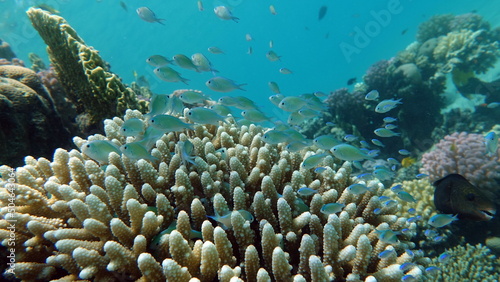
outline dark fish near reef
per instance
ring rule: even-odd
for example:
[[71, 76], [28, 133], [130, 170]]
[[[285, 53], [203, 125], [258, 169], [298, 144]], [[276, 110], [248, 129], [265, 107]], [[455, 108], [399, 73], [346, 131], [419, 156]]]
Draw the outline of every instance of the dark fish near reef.
[[327, 12], [327, 6], [321, 6], [318, 13], [318, 21], [321, 21], [323, 19]]
[[357, 79], [358, 78], [354, 77], [349, 79], [348, 78], [347, 85], [351, 85], [355, 83]]
[[495, 215], [496, 209], [495, 204], [479, 189], [462, 176], [458, 174], [450, 174], [432, 183], [435, 187], [434, 198], [434, 204], [439, 211], [445, 214], [458, 214], [458, 219], [467, 219], [481, 221], [485, 221], [489, 220]]

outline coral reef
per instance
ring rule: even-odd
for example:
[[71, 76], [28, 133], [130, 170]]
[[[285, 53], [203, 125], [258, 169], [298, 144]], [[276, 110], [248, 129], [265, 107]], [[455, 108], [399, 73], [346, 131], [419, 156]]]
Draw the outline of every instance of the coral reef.
[[[53, 159], [27, 157], [25, 166], [15, 169], [15, 212], [1, 209], [0, 233], [4, 239], [9, 237], [7, 218], [16, 217], [15, 243], [20, 252], [16, 264], [16, 277], [24, 280], [131, 279], [143, 281], [189, 281], [192, 277], [200, 281], [292, 281], [323, 281], [334, 280], [361, 281], [399, 281], [406, 273], [420, 280], [424, 276], [422, 269], [431, 261], [420, 252], [407, 253], [416, 246], [410, 240], [416, 231], [416, 224], [395, 215], [399, 207], [382, 207], [379, 198], [385, 188], [379, 181], [366, 182], [372, 189], [364, 194], [352, 194], [346, 187], [355, 182], [350, 176], [352, 164], [335, 165], [332, 157], [326, 157], [321, 164], [327, 169], [320, 175], [301, 167], [301, 162], [315, 152], [291, 153], [284, 149], [284, 144], [272, 145], [262, 142], [263, 128], [253, 125], [239, 127], [232, 120], [218, 126], [193, 125], [195, 130], [182, 133], [168, 133], [156, 141], [151, 160], [134, 160], [111, 152], [106, 163], [99, 164], [77, 150], [56, 150]], [[140, 112], [128, 110], [124, 119], [116, 118], [105, 121], [106, 136], [100, 135], [90, 136], [88, 140], [112, 140], [116, 145], [132, 142], [134, 138], [121, 136], [119, 126], [131, 118], [145, 119]], [[0, 169], [0, 200], [5, 207], [11, 197], [8, 179], [14, 170], [3, 165]], [[183, 164], [180, 145], [189, 140], [194, 146], [195, 164]], [[326, 203], [340, 203], [346, 205], [340, 213], [325, 215], [319, 210]], [[296, 191], [305, 185], [319, 192], [310, 197], [301, 196]], [[395, 232], [405, 229], [404, 234], [386, 237], [378, 233], [391, 229]], [[81, 149], [88, 141], [75, 136], [74, 143]], [[384, 250], [391, 250], [391, 256], [379, 258], [378, 254]], [[409, 269], [401, 270], [400, 265], [407, 262], [413, 263]], [[375, 208], [383, 208], [379, 214], [374, 212]]]
[[15, 53], [12, 51], [9, 44], [1, 39], [0, 40], [0, 58], [6, 59], [7, 60], [11, 60], [16, 57]]
[[[446, 251], [446, 252], [450, 257], [440, 269], [436, 277], [432, 277], [438, 281], [498, 281], [498, 274], [500, 271], [500, 261], [491, 252], [488, 248], [480, 244], [474, 245], [467, 244], [464, 246], [457, 246]], [[440, 260], [434, 257], [433, 262], [437, 264]]]
[[422, 155], [422, 167], [421, 171], [428, 174], [432, 182], [451, 173], [457, 173], [462, 175], [479, 188], [491, 196], [500, 196], [500, 190], [497, 182], [500, 178], [500, 148], [495, 155], [489, 156], [486, 152], [483, 135], [463, 132], [459, 133], [456, 132], [446, 136], [436, 144], [434, 149]]
[[71, 139], [72, 132], [63, 122], [57, 110], [54, 106], [53, 99], [47, 91], [35, 72], [29, 69], [20, 66], [10, 65], [0, 65], [0, 141], [0, 163], [7, 163], [15, 165], [21, 165], [23, 159], [26, 154], [31, 154], [35, 156], [50, 156], [57, 147], [66, 147]]
[[457, 67], [460, 71], [467, 72], [484, 73], [489, 69], [493, 67], [500, 53], [498, 49], [499, 45], [497, 41], [491, 40], [487, 31], [483, 30], [474, 31], [470, 30], [463, 30], [459, 31], [454, 31], [449, 33], [445, 36], [438, 38], [437, 46], [434, 48], [433, 55], [436, 61], [442, 64], [441, 71], [447, 73], [452, 71]]
[[80, 126], [84, 129], [99, 125], [103, 119], [122, 114], [127, 108], [146, 110], [146, 104], [137, 100], [134, 92], [123, 84], [118, 76], [110, 72], [108, 66], [93, 48], [87, 46], [84, 42], [62, 17], [51, 14], [44, 10], [31, 8], [27, 13], [33, 25], [48, 46], [49, 57], [54, 67], [60, 82], [69, 98], [75, 103], [79, 117]]

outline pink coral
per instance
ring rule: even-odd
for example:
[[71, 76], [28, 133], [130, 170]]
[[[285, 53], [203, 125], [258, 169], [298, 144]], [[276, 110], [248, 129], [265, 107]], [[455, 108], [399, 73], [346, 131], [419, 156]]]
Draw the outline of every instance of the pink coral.
[[435, 149], [430, 152], [426, 153], [422, 156], [422, 167], [421, 171], [428, 174], [433, 181], [452, 173], [457, 173], [462, 175], [466, 178], [473, 184], [482, 189], [493, 194], [499, 194], [497, 179], [500, 180], [500, 150], [497, 148], [497, 153], [492, 156], [486, 155], [486, 148], [484, 142], [484, 135], [462, 132], [457, 134], [457, 132], [446, 136], [440, 142], [435, 145]]

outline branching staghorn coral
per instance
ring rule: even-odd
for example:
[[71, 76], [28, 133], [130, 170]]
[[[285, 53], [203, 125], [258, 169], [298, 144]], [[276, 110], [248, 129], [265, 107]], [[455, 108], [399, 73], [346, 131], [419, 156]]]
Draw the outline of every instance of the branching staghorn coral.
[[[220, 281], [315, 281], [336, 280], [399, 281], [406, 274], [422, 278], [423, 266], [431, 261], [418, 252], [412, 257], [404, 250], [416, 247], [409, 239], [415, 234], [416, 224], [395, 215], [399, 207], [384, 208], [378, 215], [372, 211], [382, 205], [378, 199], [384, 188], [377, 180], [366, 183], [373, 189], [361, 195], [354, 195], [345, 188], [352, 184], [350, 162], [337, 166], [330, 155], [321, 162], [327, 169], [320, 175], [300, 167], [301, 161], [315, 152], [290, 153], [284, 149], [284, 144], [270, 145], [262, 141], [263, 128], [256, 126], [240, 126], [229, 122], [216, 126], [195, 125], [193, 131], [165, 134], [157, 141], [151, 153], [158, 161], [134, 160], [111, 152], [107, 164], [99, 164], [77, 150], [57, 150], [52, 161], [27, 157], [25, 166], [16, 169], [16, 210], [14, 214], [18, 221], [15, 235], [19, 256], [16, 263], [16, 277], [20, 279], [57, 279], [64, 275], [66, 280], [89, 279], [101, 280], [126, 279], [145, 281], [212, 281], [216, 278]], [[93, 135], [88, 140], [110, 140], [119, 145], [133, 141], [134, 137], [124, 137], [118, 134], [122, 119], [105, 120], [105, 135]], [[179, 142], [188, 140], [194, 145], [195, 164], [184, 164], [177, 149]], [[410, 230], [393, 242], [379, 239], [378, 231], [390, 229], [398, 232], [406, 227]], [[339, 214], [324, 215], [320, 210], [326, 203], [340, 203], [346, 206]], [[6, 217], [10, 215], [6, 209], [1, 209], [0, 234], [8, 236]], [[310, 197], [299, 196], [296, 191], [305, 185], [319, 192]], [[3, 165], [0, 170], [3, 177], [0, 186], [5, 187], [10, 168]], [[0, 189], [0, 200], [5, 207], [10, 194], [4, 187]], [[124, 120], [134, 117], [145, 119], [140, 112], [128, 110]], [[378, 254], [387, 249], [395, 250], [390, 257], [379, 258]], [[87, 141], [77, 137], [73, 140], [80, 149]], [[416, 263], [409, 269], [401, 270], [400, 265], [407, 262]], [[255, 220], [249, 219], [243, 211], [252, 214]], [[216, 222], [206, 216], [215, 216]]]

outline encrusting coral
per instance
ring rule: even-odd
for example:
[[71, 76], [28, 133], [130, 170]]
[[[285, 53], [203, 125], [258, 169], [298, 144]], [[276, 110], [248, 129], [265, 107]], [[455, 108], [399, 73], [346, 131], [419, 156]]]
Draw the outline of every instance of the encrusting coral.
[[[422, 268], [431, 262], [420, 251], [411, 256], [407, 251], [416, 247], [409, 239], [416, 234], [416, 224], [407, 222], [407, 218], [395, 216], [398, 206], [383, 207], [379, 199], [384, 188], [380, 182], [373, 180], [366, 183], [372, 189], [364, 194], [353, 194], [346, 187], [353, 183], [350, 162], [338, 166], [330, 155], [321, 163], [327, 169], [320, 175], [301, 167], [301, 161], [315, 152], [290, 153], [284, 149], [284, 144], [272, 145], [262, 142], [264, 129], [255, 125], [239, 126], [230, 120], [217, 126], [194, 125], [194, 130], [181, 133], [168, 133], [159, 138], [151, 152], [151, 161], [130, 159], [124, 155], [110, 152], [108, 162], [99, 164], [77, 150], [55, 150], [53, 161], [43, 158], [26, 157], [26, 165], [16, 169], [15, 214], [5, 208], [1, 210], [0, 233], [4, 239], [9, 234], [7, 217], [16, 216], [15, 242], [18, 253], [15, 276], [24, 280], [63, 278], [67, 280], [88, 279], [103, 280], [132, 279], [142, 281], [213, 281], [216, 277], [220, 281], [324, 281], [330, 280], [364, 281], [400, 281], [405, 274], [419, 279], [424, 276]], [[88, 140], [109, 140], [118, 145], [131, 142], [135, 138], [121, 136], [119, 129], [124, 120], [116, 117], [105, 121], [105, 135], [90, 136]], [[194, 145], [194, 164], [182, 161], [180, 144], [189, 141]], [[340, 213], [325, 215], [320, 210], [327, 202], [346, 205]], [[319, 191], [312, 196], [302, 196], [296, 192], [304, 185]], [[11, 168], [2, 165], [0, 186], [5, 187]], [[11, 195], [7, 189], [0, 187], [0, 201], [6, 206]], [[144, 118], [140, 112], [128, 110], [124, 119]], [[77, 137], [73, 140], [80, 149], [88, 141]], [[379, 258], [378, 254], [387, 249], [394, 250], [390, 256]], [[407, 269], [399, 266], [408, 262], [414, 263]], [[397, 232], [405, 229], [404, 235]]]
[[58, 77], [68, 96], [76, 105], [78, 113], [87, 117], [81, 120], [89, 119], [89, 126], [99, 123], [104, 119], [123, 114], [127, 108], [145, 110], [146, 104], [138, 101], [134, 92], [123, 84], [118, 76], [110, 72], [108, 66], [95, 50], [88, 46], [84, 42], [63, 18], [40, 9], [30, 8], [27, 14], [33, 25], [48, 46], [47, 50]]

